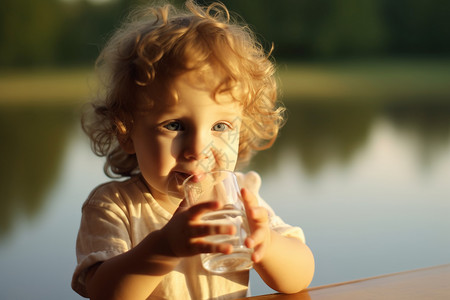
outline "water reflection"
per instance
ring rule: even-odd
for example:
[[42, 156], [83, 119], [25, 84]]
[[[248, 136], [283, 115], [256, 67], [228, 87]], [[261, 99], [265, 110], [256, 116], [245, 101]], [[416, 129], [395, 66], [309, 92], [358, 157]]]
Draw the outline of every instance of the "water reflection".
[[[308, 243], [315, 253], [317, 272], [312, 286], [315, 286], [448, 262], [450, 242], [446, 234], [449, 224], [447, 214], [449, 208], [448, 171], [450, 164], [450, 104], [436, 102], [387, 104], [379, 102], [366, 105], [362, 102], [328, 103], [286, 101], [289, 112], [289, 119], [274, 147], [257, 155], [250, 167], [261, 172], [264, 181], [262, 195], [287, 222], [301, 226], [305, 230]], [[75, 264], [74, 244], [80, 217], [82, 203], [94, 186], [106, 180], [102, 172], [102, 161], [91, 153], [87, 140], [80, 132], [76, 107], [0, 107], [0, 178], [2, 193], [0, 204], [0, 271], [0, 299], [80, 299], [68, 286]], [[251, 281], [253, 295], [264, 294], [273, 292], [253, 273]], [[50, 265], [53, 271], [43, 276], [39, 273]], [[417, 168], [417, 159], [430, 173]], [[28, 289], [21, 286], [27, 281]]]
[[[434, 158], [439, 152], [446, 151], [450, 134], [450, 103], [434, 102], [383, 104], [379, 102], [330, 102], [332, 103], [287, 101], [288, 121], [273, 148], [258, 154], [249, 167], [263, 173], [269, 173], [278, 165], [286, 151], [295, 155], [300, 163], [299, 167], [310, 177], [316, 177], [329, 163], [338, 164], [342, 168], [348, 166], [365, 144], [370, 136], [375, 120], [381, 117], [387, 119], [401, 134], [415, 141], [421, 162], [425, 167], [433, 163]], [[47, 199], [46, 194], [56, 181], [59, 175], [61, 161], [74, 126], [79, 126], [76, 106], [29, 106], [27, 107], [0, 107], [0, 136], [2, 141], [0, 151], [0, 187], [2, 191], [0, 218], [0, 240], [6, 236], [19, 216], [24, 215], [26, 219], [31, 220], [39, 214]]]
[[4, 106], [0, 108], [0, 136], [1, 140], [0, 153], [0, 189], [2, 193], [0, 200], [0, 240], [8, 234], [19, 215], [24, 215], [25, 219], [31, 220], [39, 214], [46, 201], [46, 194], [53, 185], [58, 177], [62, 157], [63, 157], [71, 129], [75, 123], [74, 107], [68, 106], [52, 106], [32, 105], [27, 107], [17, 106]]
[[401, 135], [414, 140], [417, 146], [419, 155], [418, 160], [426, 170], [432, 164], [435, 157], [444, 149], [450, 138], [450, 101], [442, 102], [416, 102], [405, 104], [391, 103], [384, 108], [383, 112], [394, 125]]
[[280, 159], [283, 152], [289, 149], [295, 152], [301, 163], [301, 167], [309, 176], [313, 176], [319, 172], [323, 166], [330, 162], [338, 162], [344, 167], [368, 138], [371, 126], [378, 112], [374, 105], [354, 102], [334, 102], [325, 104], [314, 102], [305, 102], [287, 101], [288, 120], [273, 148], [258, 155], [255, 159], [254, 166], [258, 166], [262, 172], [276, 164], [276, 159]]
[[438, 101], [420, 102], [413, 103], [405, 102], [396, 103], [370, 102], [332, 102], [324, 104], [320, 102], [307, 102], [286, 101], [288, 112], [288, 121], [275, 144], [270, 150], [259, 153], [251, 164], [251, 168], [255, 168], [264, 173], [274, 167], [286, 151], [294, 152], [299, 159], [303, 171], [310, 177], [315, 177], [328, 163], [338, 163], [341, 168], [345, 168], [365, 144], [377, 118], [385, 118], [404, 136], [414, 140], [419, 152], [421, 162], [427, 167], [432, 163], [435, 155], [446, 148], [450, 135], [450, 103]]

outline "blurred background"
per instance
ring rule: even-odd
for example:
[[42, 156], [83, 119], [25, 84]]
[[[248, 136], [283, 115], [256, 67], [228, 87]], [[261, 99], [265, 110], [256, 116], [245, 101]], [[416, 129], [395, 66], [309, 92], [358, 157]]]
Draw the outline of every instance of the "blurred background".
[[[308, 244], [316, 256], [316, 273], [312, 286], [320, 285], [441, 264], [450, 263], [450, 83], [450, 2], [446, 0], [290, 0], [224, 1], [225, 4], [250, 25], [268, 51], [273, 43], [282, 100], [287, 108], [288, 121], [274, 147], [257, 155], [248, 169], [258, 170], [263, 178], [262, 196], [286, 222], [303, 227]], [[83, 202], [94, 187], [108, 179], [102, 172], [103, 159], [95, 157], [79, 125], [81, 108], [95, 92], [94, 62], [109, 34], [120, 24], [129, 8], [145, 1], [119, 0], [1, 0], [0, 5], [0, 239], [0, 299], [81, 299], [70, 288], [71, 276], [76, 263], [74, 247]], [[252, 271], [251, 286], [253, 296], [272, 292]], [[177, 6], [183, 1], [172, 1]]]

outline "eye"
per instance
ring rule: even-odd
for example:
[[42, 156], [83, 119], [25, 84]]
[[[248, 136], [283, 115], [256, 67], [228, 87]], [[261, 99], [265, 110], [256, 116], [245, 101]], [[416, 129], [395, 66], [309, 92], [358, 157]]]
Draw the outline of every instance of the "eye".
[[179, 131], [184, 130], [184, 128], [181, 122], [177, 121], [171, 121], [162, 126], [170, 131]]
[[226, 123], [220, 122], [222, 123], [218, 123], [214, 125], [213, 124], [212, 130], [217, 131], [224, 131], [230, 128], [230, 127], [231, 126]]

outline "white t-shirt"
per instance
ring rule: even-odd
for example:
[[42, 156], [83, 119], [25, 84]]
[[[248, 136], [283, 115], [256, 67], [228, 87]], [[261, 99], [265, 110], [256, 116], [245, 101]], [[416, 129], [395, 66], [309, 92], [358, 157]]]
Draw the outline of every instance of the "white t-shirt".
[[[72, 288], [82, 296], [88, 297], [85, 284], [86, 271], [95, 264], [109, 259], [115, 256], [126, 252], [138, 244], [150, 233], [161, 228], [171, 219], [172, 215], [159, 205], [149, 192], [147, 187], [141, 176], [136, 176], [124, 181], [112, 181], [99, 186], [90, 195], [82, 207], [82, 217], [76, 245], [77, 264], [72, 281]], [[148, 299], [233, 299], [243, 297], [247, 294], [249, 275], [248, 271], [217, 275], [212, 274], [202, 268], [200, 257], [196, 256], [183, 258], [175, 268], [166, 275]], [[293, 227], [284, 223], [262, 199], [258, 196], [261, 205], [269, 210], [271, 228], [285, 236], [295, 237], [305, 242], [303, 232], [299, 227]], [[262, 181], [256, 172], [250, 172], [246, 174], [237, 173], [239, 187], [245, 187], [257, 195]]]

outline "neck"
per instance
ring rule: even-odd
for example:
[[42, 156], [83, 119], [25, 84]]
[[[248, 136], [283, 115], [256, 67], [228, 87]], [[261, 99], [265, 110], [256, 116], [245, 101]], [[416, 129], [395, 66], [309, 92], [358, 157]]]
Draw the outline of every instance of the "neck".
[[152, 189], [146, 181], [141, 174], [141, 178], [148, 190], [148, 191], [160, 206], [165, 209], [165, 210], [171, 214], [174, 214], [175, 212], [178, 208], [183, 199], [177, 198], [179, 197], [172, 196], [166, 193], [162, 193], [154, 189]]

